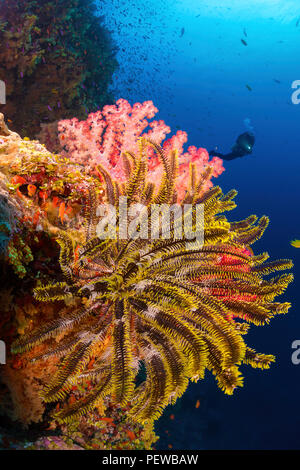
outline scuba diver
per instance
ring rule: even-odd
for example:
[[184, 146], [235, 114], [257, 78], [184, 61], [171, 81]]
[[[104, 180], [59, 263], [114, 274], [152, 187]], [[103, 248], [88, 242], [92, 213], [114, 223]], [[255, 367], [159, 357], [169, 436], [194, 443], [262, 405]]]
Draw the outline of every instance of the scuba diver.
[[252, 149], [255, 142], [255, 138], [253, 133], [249, 132], [245, 132], [238, 137], [230, 153], [224, 154], [218, 152], [212, 151], [209, 152], [210, 155], [219, 157], [225, 160], [232, 160], [252, 153]]

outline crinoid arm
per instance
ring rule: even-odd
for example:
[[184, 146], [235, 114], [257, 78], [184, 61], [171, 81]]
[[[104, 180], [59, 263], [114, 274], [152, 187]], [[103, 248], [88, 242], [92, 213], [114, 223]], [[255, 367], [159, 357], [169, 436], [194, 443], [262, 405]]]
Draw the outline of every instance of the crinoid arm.
[[[71, 314], [65, 308], [51, 322], [21, 336], [13, 347], [15, 352], [26, 351], [47, 340], [49, 351], [61, 357], [61, 364], [56, 374], [45, 388], [43, 396], [46, 402], [59, 400], [63, 402], [56, 418], [68, 422], [84, 413], [91, 411], [103, 397], [109, 395], [118, 405], [129, 406], [131, 418], [141, 422], [156, 420], [169, 403], [174, 403], [185, 391], [189, 382], [203, 379], [206, 369], [215, 375], [219, 387], [227, 394], [244, 385], [239, 366], [244, 363], [260, 369], [268, 368], [274, 360], [273, 355], [258, 353], [246, 345], [245, 338], [251, 324], [266, 325], [274, 315], [287, 312], [291, 304], [275, 302], [275, 298], [284, 292], [293, 277], [289, 273], [280, 275], [278, 271], [291, 269], [291, 260], [267, 261], [268, 253], [254, 255], [251, 245], [261, 237], [268, 224], [266, 215], [258, 219], [254, 214], [241, 221], [229, 222], [223, 213], [235, 207], [235, 189], [224, 195], [219, 187], [204, 190], [212, 172], [208, 169], [198, 176], [195, 166], [191, 165], [189, 181], [184, 199], [178, 202], [179, 211], [175, 211], [168, 227], [161, 227], [164, 236], [150, 237], [158, 231], [149, 232], [147, 237], [120, 238], [101, 239], [97, 233], [97, 196], [92, 188], [86, 209], [83, 239], [77, 246], [66, 230], [57, 240], [60, 246], [60, 279], [48, 285], [36, 287], [35, 294], [39, 302], [75, 299], [79, 308]], [[144, 204], [135, 228], [137, 233], [146, 221], [157, 222], [159, 215], [151, 210], [153, 204], [173, 204], [176, 199], [175, 183], [178, 170], [177, 153], [165, 151], [154, 142], [140, 139], [138, 155], [126, 151], [123, 157], [127, 179], [125, 184], [119, 185], [102, 167], [97, 168], [106, 187], [107, 201], [115, 207], [118, 221], [119, 215], [118, 196], [126, 197], [129, 209], [136, 203]], [[179, 237], [180, 224], [190, 218], [192, 229], [196, 226], [196, 207], [202, 203], [204, 236], [202, 240], [188, 238], [183, 230]], [[150, 147], [161, 162], [162, 171], [160, 183], [149, 181], [147, 170], [147, 151]], [[89, 380], [93, 387], [75, 403], [66, 406], [65, 400], [73, 385]], [[141, 364], [145, 366], [146, 376], [138, 386], [136, 380]], [[189, 205], [188, 211], [182, 212], [185, 204]]]

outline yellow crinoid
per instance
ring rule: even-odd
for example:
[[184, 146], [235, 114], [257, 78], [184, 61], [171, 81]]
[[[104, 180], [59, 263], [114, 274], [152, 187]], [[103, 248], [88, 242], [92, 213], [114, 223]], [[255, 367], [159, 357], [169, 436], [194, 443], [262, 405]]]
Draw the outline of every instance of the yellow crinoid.
[[[184, 199], [178, 203], [169, 224], [161, 224], [160, 236], [140, 236], [146, 222], [156, 223], [159, 214], [153, 211], [153, 205], [172, 205], [176, 202], [175, 185], [177, 170], [177, 155], [174, 151], [168, 157], [155, 142], [140, 139], [138, 156], [128, 152], [123, 155], [128, 177], [125, 185], [114, 181], [104, 169], [98, 168], [106, 185], [107, 201], [114, 210], [116, 226], [114, 232], [111, 220], [108, 229], [111, 238], [99, 236], [99, 219], [97, 195], [91, 186], [89, 202], [86, 211], [84, 241], [78, 244], [67, 230], [59, 235], [61, 273], [57, 281], [35, 289], [36, 298], [44, 303], [75, 298], [79, 307], [70, 313], [70, 306], [60, 311], [57, 318], [20, 337], [13, 346], [14, 353], [26, 351], [47, 340], [50, 349], [38, 359], [52, 355], [62, 356], [60, 367], [50, 383], [45, 386], [43, 397], [46, 402], [64, 400], [74, 385], [88, 380], [94, 386], [75, 403], [64, 405], [56, 415], [60, 421], [69, 421], [93, 409], [104, 396], [110, 395], [114, 401], [122, 406], [129, 405], [132, 418], [141, 422], [155, 420], [169, 403], [173, 403], [186, 391], [189, 381], [203, 378], [206, 368], [215, 375], [219, 386], [225, 393], [231, 394], [236, 387], [244, 385], [238, 366], [243, 363], [267, 369], [274, 356], [257, 353], [246, 345], [244, 339], [250, 324], [261, 325], [267, 323], [275, 314], [287, 312], [290, 304], [274, 302], [274, 298], [283, 292], [292, 280], [291, 273], [264, 279], [272, 272], [291, 268], [291, 261], [285, 260], [266, 263], [269, 254], [254, 255], [250, 245], [260, 238], [268, 224], [268, 219], [264, 216], [259, 220], [253, 215], [240, 222], [229, 223], [223, 213], [234, 208], [235, 190], [224, 195], [219, 187], [204, 190], [210, 169], [198, 176], [192, 164], [190, 170], [190, 178]], [[135, 236], [120, 237], [120, 198], [126, 198], [128, 212], [139, 204], [140, 210], [129, 221], [135, 223]], [[150, 182], [147, 176], [147, 149], [149, 145], [161, 160], [162, 176], [158, 185]], [[202, 207], [204, 239], [193, 239], [178, 228], [189, 220], [194, 230], [197, 223], [197, 207]], [[137, 380], [138, 373], [143, 367], [145, 374]]]

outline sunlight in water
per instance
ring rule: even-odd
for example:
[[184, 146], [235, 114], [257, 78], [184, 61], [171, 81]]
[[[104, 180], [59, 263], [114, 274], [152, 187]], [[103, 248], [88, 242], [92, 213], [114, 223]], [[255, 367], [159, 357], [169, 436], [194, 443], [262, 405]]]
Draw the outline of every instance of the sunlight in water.
[[177, 4], [180, 9], [184, 7], [195, 12], [197, 14], [220, 17], [226, 13], [228, 20], [228, 12], [231, 10], [234, 16], [237, 16], [241, 19], [256, 19], [259, 17], [269, 19], [275, 19], [284, 22], [290, 22], [300, 17], [300, 5], [298, 0], [251, 0], [249, 3], [249, 0], [208, 0], [204, 1], [194, 0], [178, 0]]

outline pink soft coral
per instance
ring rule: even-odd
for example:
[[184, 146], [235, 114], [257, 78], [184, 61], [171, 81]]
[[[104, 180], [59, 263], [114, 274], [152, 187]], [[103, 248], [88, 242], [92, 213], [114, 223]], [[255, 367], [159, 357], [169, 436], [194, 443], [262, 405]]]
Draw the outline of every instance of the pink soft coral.
[[[91, 171], [99, 164], [105, 167], [113, 177], [122, 181], [125, 177], [121, 155], [123, 151], [137, 152], [137, 139], [142, 136], [151, 139], [161, 146], [168, 152], [176, 148], [178, 150], [180, 167], [178, 183], [178, 191], [179, 197], [183, 195], [182, 183], [186, 176], [190, 162], [195, 163], [200, 174], [207, 165], [213, 168], [212, 176], [216, 177], [224, 171], [222, 160], [215, 156], [210, 162], [207, 150], [190, 146], [185, 153], [182, 146], [187, 142], [187, 133], [179, 131], [172, 137], [162, 143], [171, 130], [162, 120], [149, 122], [158, 111], [151, 100], [143, 103], [135, 103], [132, 107], [125, 99], [119, 99], [115, 105], [106, 105], [102, 111], [91, 113], [85, 121], [80, 121], [76, 118], [60, 121], [58, 125], [58, 138], [64, 154], [68, 156], [73, 161], [83, 165]], [[152, 178], [156, 178], [159, 168], [159, 163], [155, 154], [149, 148], [149, 166]], [[50, 130], [44, 127], [40, 136], [47, 145]], [[207, 187], [213, 184], [208, 180]]]

